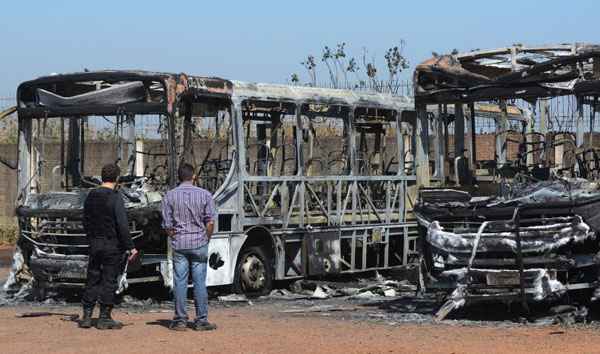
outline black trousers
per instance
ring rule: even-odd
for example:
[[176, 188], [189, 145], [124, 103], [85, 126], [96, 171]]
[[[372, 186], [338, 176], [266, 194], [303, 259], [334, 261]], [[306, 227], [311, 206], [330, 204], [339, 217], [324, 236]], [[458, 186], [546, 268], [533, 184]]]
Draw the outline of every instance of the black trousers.
[[124, 252], [107, 240], [91, 240], [87, 274], [87, 279], [85, 291], [82, 300], [84, 306], [93, 306], [97, 301], [102, 305], [114, 306], [115, 296], [115, 292], [118, 287], [118, 276], [123, 272], [124, 266]]

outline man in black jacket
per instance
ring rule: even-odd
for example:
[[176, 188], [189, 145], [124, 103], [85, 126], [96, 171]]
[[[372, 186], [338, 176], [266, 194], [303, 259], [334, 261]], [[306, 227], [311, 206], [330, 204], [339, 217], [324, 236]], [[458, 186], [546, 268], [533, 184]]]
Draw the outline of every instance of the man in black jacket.
[[97, 300], [100, 305], [100, 315], [96, 327], [100, 329], [120, 329], [123, 324], [112, 319], [111, 314], [118, 285], [117, 280], [124, 267], [124, 253], [129, 250], [129, 261], [133, 259], [137, 253], [130, 235], [127, 215], [121, 194], [115, 190], [120, 173], [119, 166], [112, 164], [103, 166], [101, 174], [102, 185], [89, 193], [84, 204], [84, 227], [90, 246], [86, 288], [82, 299], [83, 311], [83, 317], [79, 324], [80, 328], [90, 328], [92, 324], [92, 313]]

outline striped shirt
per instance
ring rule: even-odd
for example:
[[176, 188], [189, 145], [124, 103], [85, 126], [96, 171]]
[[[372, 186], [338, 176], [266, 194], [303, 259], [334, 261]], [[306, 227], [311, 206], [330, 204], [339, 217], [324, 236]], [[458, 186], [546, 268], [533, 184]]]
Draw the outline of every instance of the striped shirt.
[[212, 194], [206, 190], [195, 186], [190, 182], [183, 182], [177, 187], [167, 192], [162, 202], [162, 215], [163, 219], [162, 226], [165, 230], [173, 230], [175, 234], [171, 239], [171, 244], [174, 250], [199, 248], [208, 243], [208, 238], [206, 232], [206, 224], [216, 219], [216, 212], [213, 199]]

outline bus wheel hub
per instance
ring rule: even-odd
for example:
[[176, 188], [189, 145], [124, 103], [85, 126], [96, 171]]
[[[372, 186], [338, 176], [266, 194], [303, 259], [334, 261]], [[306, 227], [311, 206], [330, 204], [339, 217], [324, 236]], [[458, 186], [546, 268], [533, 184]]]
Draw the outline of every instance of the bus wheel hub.
[[257, 256], [253, 255], [249, 255], [244, 261], [241, 270], [241, 278], [245, 289], [258, 289], [262, 288], [265, 284], [266, 278], [266, 274], [265, 267], [263, 263]]

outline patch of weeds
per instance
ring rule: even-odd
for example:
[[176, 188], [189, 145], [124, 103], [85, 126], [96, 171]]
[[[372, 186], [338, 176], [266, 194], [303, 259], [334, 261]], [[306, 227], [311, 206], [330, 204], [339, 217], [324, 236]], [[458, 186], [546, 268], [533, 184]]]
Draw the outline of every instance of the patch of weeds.
[[15, 244], [18, 238], [18, 228], [16, 224], [8, 223], [0, 223], [0, 245], [11, 245]]

